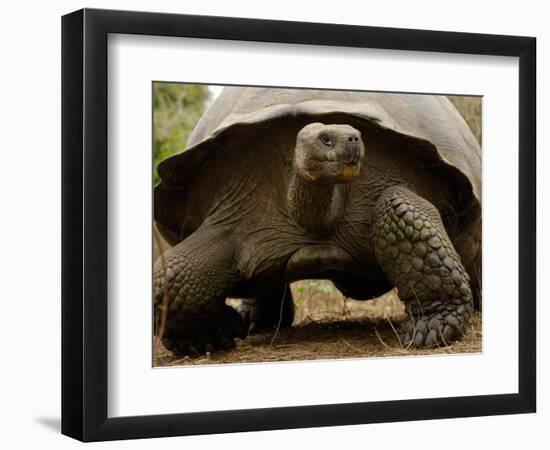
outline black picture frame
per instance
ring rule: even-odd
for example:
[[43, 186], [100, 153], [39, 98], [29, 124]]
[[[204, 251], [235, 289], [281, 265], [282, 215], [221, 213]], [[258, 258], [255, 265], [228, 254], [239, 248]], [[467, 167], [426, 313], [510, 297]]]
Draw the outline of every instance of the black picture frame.
[[[526, 37], [355, 26], [232, 18], [84, 9], [62, 17], [62, 433], [83, 441], [92, 441], [261, 430], [403, 421], [536, 412], [536, 404], [536, 138], [536, 38]], [[107, 194], [107, 38], [109, 33], [283, 43], [487, 55], [515, 56], [519, 58], [519, 324], [519, 393], [506, 394], [307, 406], [107, 418], [107, 316]]]

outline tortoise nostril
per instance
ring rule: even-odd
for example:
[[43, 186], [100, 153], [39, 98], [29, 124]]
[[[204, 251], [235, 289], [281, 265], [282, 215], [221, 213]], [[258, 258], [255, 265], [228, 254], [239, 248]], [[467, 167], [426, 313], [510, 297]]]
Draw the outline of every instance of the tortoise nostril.
[[353, 142], [354, 138], [350, 136], [348, 139], [349, 142]]
[[354, 138], [355, 143], [356, 142], [360, 141], [359, 140], [359, 139], [356, 135]]

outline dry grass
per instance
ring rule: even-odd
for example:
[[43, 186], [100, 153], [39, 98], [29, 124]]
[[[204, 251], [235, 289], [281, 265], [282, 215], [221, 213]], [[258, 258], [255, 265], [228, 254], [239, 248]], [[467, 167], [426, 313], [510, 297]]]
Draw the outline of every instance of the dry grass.
[[243, 340], [237, 340], [237, 348], [230, 352], [219, 352], [199, 358], [178, 358], [161, 346], [155, 351], [154, 366], [163, 366], [216, 364], [339, 359], [442, 354], [474, 353], [481, 352], [482, 340], [482, 330], [480, 314], [476, 314], [469, 325], [466, 335], [459, 341], [445, 347], [430, 349], [402, 348], [395, 330], [398, 326], [398, 322], [404, 317], [404, 308], [394, 291], [373, 301], [363, 302], [345, 299], [329, 281], [305, 280], [292, 285], [297, 312], [294, 326], [289, 329], [281, 329], [274, 339], [274, 332], [255, 335]]

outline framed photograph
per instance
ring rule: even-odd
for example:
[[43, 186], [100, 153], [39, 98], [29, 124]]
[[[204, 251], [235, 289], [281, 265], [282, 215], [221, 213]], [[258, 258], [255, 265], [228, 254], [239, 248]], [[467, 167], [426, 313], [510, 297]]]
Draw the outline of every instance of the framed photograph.
[[536, 38], [310, 23], [83, 9], [62, 19], [62, 433], [83, 441], [92, 441], [535, 412], [536, 404], [535, 234]]

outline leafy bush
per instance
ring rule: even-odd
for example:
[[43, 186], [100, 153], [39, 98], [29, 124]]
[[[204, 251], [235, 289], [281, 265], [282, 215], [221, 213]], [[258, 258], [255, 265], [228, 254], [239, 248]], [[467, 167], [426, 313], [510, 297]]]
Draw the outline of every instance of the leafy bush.
[[153, 131], [154, 183], [158, 183], [159, 179], [157, 171], [157, 164], [173, 154], [184, 150], [192, 130], [202, 115], [211, 98], [211, 93], [206, 85], [156, 82], [153, 85]]

